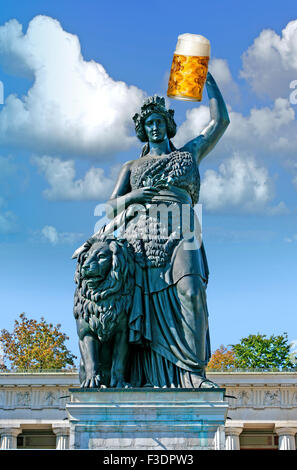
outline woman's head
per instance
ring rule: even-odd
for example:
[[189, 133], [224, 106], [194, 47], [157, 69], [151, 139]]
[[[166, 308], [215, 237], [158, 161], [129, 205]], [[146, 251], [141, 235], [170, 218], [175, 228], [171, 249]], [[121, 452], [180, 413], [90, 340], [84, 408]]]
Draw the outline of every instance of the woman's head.
[[165, 99], [156, 95], [152, 96], [154, 97], [149, 97], [144, 103], [139, 114], [137, 112], [133, 117], [135, 125], [135, 129], [137, 137], [143, 142], [149, 142], [148, 128], [145, 124], [150, 122], [149, 117], [159, 115], [164, 120], [166, 124], [167, 136], [169, 139], [174, 137], [176, 133], [176, 124], [173, 117], [174, 115], [174, 110], [167, 110], [165, 106]]

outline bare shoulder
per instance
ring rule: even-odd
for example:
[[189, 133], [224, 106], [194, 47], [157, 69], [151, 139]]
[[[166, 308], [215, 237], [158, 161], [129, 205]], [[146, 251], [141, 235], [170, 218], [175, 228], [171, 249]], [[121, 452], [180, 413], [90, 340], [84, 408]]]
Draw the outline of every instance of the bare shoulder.
[[132, 167], [135, 160], [129, 160], [122, 164], [122, 166], [119, 174], [122, 176], [128, 174], [130, 174], [131, 168]]
[[135, 161], [136, 160], [128, 160], [130, 161], [126, 161], [122, 166], [122, 169], [129, 170]]
[[110, 199], [113, 199], [123, 195], [131, 191], [130, 184], [131, 166], [132, 168], [133, 162], [136, 160], [131, 160], [129, 161], [128, 161], [123, 164], [119, 174], [113, 191], [111, 195]]
[[128, 160], [130, 161], [126, 161], [123, 165], [124, 166], [129, 167], [136, 161], [134, 160]]

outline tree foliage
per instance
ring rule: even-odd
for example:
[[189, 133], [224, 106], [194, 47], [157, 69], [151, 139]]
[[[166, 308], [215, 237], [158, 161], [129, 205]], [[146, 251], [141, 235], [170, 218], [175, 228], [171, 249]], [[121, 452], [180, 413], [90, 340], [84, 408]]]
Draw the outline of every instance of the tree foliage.
[[297, 357], [291, 353], [287, 333], [280, 335], [273, 335], [269, 337], [258, 333], [241, 339], [240, 343], [226, 347], [222, 345], [212, 355], [207, 368], [210, 370], [215, 369], [226, 369], [239, 368], [241, 369], [284, 370], [296, 369], [296, 363]]
[[281, 335], [272, 335], [269, 337], [259, 334], [255, 335], [250, 335], [247, 337], [242, 339], [239, 344], [232, 345], [232, 348], [235, 354], [237, 367], [241, 368], [260, 369], [270, 370], [273, 369], [293, 369], [295, 364], [291, 361], [290, 352], [290, 345], [288, 342], [288, 337], [286, 332]]
[[207, 369], [211, 370], [214, 369], [231, 369], [235, 367], [235, 356], [234, 352], [230, 347], [226, 347], [222, 344], [212, 355], [207, 367]]
[[4, 355], [4, 361], [9, 360], [11, 369], [62, 369], [67, 366], [74, 366], [74, 360], [76, 357], [66, 348], [65, 341], [69, 339], [65, 334], [60, 331], [61, 324], [54, 325], [51, 323], [47, 323], [43, 317], [39, 321], [32, 319], [28, 319], [24, 313], [19, 315], [19, 319], [14, 321], [14, 329], [11, 333], [4, 329], [1, 330], [0, 339]]

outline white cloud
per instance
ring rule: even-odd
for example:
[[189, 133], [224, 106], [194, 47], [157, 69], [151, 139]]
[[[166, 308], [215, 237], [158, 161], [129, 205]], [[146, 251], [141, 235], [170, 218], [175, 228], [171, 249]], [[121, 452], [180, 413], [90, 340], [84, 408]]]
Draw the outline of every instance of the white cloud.
[[[269, 162], [273, 159], [278, 159], [281, 164], [286, 166], [289, 160], [297, 159], [297, 126], [294, 110], [285, 98], [277, 98], [271, 107], [252, 108], [247, 116], [233, 110], [229, 107], [230, 124], [224, 135], [211, 154], [222, 162], [223, 157], [225, 159], [217, 171], [209, 170], [205, 173], [205, 179], [202, 185], [203, 202], [208, 210], [224, 210], [228, 208], [237, 207], [250, 212], [257, 212], [265, 210], [266, 215], [279, 215], [289, 212], [283, 201], [274, 206], [267, 205], [274, 198], [273, 182], [265, 166], [256, 163], [257, 158]], [[185, 121], [180, 127], [174, 140], [176, 146], [181, 147], [200, 133], [210, 120], [209, 108], [203, 105], [187, 112]], [[293, 181], [297, 189], [297, 177]]]
[[144, 91], [120, 81], [114, 81], [107, 73], [101, 64], [91, 61], [85, 61], [82, 56], [78, 37], [63, 30], [58, 21], [46, 16], [37, 16], [30, 22], [26, 33], [22, 33], [22, 27], [15, 18], [0, 27], [0, 63], [14, 73], [33, 76], [34, 81], [26, 96], [8, 95], [0, 115], [0, 143], [34, 151], [38, 154], [42, 152], [63, 154], [99, 156], [106, 153], [126, 149], [137, 141], [135, 136], [131, 137], [132, 116], [142, 103]]
[[71, 244], [75, 243], [83, 238], [83, 234], [79, 233], [67, 232], [58, 232], [56, 228], [55, 227], [50, 225], [45, 225], [47, 226], [44, 226], [40, 233], [42, 241], [48, 242], [53, 245], [60, 244]]
[[179, 148], [192, 139], [197, 136], [198, 136], [201, 131], [208, 123], [210, 119], [209, 108], [206, 106], [202, 105], [186, 112], [186, 119], [179, 127], [176, 135], [173, 141], [176, 147]]
[[88, 170], [83, 178], [75, 179], [76, 175], [75, 164], [74, 160], [63, 161], [58, 158], [47, 156], [40, 157], [36, 156], [30, 159], [44, 175], [50, 187], [43, 192], [45, 198], [52, 200], [94, 200], [103, 201], [107, 199], [110, 195], [114, 186], [116, 177], [118, 172], [118, 167], [113, 167], [110, 172], [110, 176], [106, 176], [103, 169], [92, 167]]
[[55, 227], [51, 226], [45, 226], [41, 231], [42, 234], [44, 238], [52, 244], [54, 244], [58, 243], [59, 237], [58, 233]]
[[283, 201], [281, 201], [275, 206], [266, 208], [266, 214], [269, 215], [273, 216], [289, 214], [291, 212]]
[[245, 117], [241, 114], [236, 112], [230, 112], [230, 125], [226, 132], [224, 142], [227, 148], [248, 149], [254, 153], [269, 156], [277, 156], [282, 159], [286, 155], [290, 155], [296, 157], [297, 131], [297, 124], [295, 118], [295, 113], [288, 100], [281, 98], [277, 98], [272, 107], [252, 108], [249, 115]]
[[12, 211], [9, 211], [5, 210], [5, 201], [4, 199], [0, 197], [0, 234], [8, 234], [13, 233], [17, 231], [17, 219], [15, 215]]
[[251, 85], [252, 89], [259, 95], [267, 95], [273, 99], [280, 97], [288, 97], [290, 93], [289, 85], [291, 81], [297, 79], [297, 19], [288, 23], [286, 27], [282, 30], [281, 36], [274, 31], [270, 29], [263, 30], [253, 43], [243, 55], [242, 59], [243, 65], [241, 72], [241, 76], [247, 80]]
[[266, 168], [259, 166], [253, 157], [242, 157], [235, 154], [230, 158], [223, 161], [220, 165], [218, 171], [210, 169], [206, 171], [202, 180], [201, 189], [201, 196], [200, 201], [208, 211], [217, 211], [229, 209], [239, 209], [246, 212], [264, 212], [270, 215], [282, 213], [285, 208], [283, 203], [275, 208], [268, 205], [274, 197], [274, 188], [273, 181]]
[[[230, 124], [223, 137], [212, 152], [212, 156], [222, 158], [223, 156], [228, 157], [235, 152], [241, 155], [248, 153], [258, 158], [267, 158], [269, 163], [272, 159], [278, 159], [281, 165], [285, 166], [288, 159], [292, 161], [297, 160], [297, 123], [295, 117], [295, 109], [289, 101], [289, 96], [292, 91], [289, 87], [289, 82], [297, 78], [297, 20], [289, 23], [283, 31], [281, 37], [271, 30], [263, 31], [243, 56], [243, 69], [241, 73], [250, 82], [257, 93], [267, 92], [275, 101], [269, 106], [261, 107], [252, 107], [247, 115], [234, 111], [229, 104]], [[208, 107], [202, 106], [187, 112], [186, 119], [179, 129], [175, 140], [176, 146], [180, 147], [199, 134], [209, 121], [210, 117]], [[214, 75], [223, 91], [223, 95], [230, 103], [231, 95], [226, 95], [224, 87], [236, 87], [227, 62], [222, 59], [214, 59], [210, 65], [210, 70]], [[297, 176], [292, 182], [297, 187]], [[278, 210], [284, 211], [281, 205]]]
[[214, 77], [225, 99], [231, 102], [231, 103], [235, 102], [235, 103], [239, 101], [239, 88], [237, 84], [233, 79], [227, 60], [218, 58], [214, 58], [210, 61], [209, 68], [210, 72]]
[[[289, 101], [283, 98], [277, 98], [272, 106], [267, 106], [260, 108], [251, 108], [249, 115], [246, 116], [229, 108], [230, 124], [221, 140], [211, 154], [215, 153], [230, 155], [230, 152], [248, 151], [256, 156], [258, 155], [272, 157], [277, 157], [283, 161], [285, 156], [297, 159], [296, 147], [297, 149], [297, 123], [295, 117], [295, 112]], [[202, 129], [206, 126], [210, 119], [208, 106], [201, 106], [198, 108], [194, 108], [186, 113], [186, 119], [179, 129], [174, 141], [178, 147], [182, 146], [188, 141], [199, 135]]]
[[288, 243], [297, 242], [297, 234], [294, 234], [289, 237], [285, 237], [284, 241]]

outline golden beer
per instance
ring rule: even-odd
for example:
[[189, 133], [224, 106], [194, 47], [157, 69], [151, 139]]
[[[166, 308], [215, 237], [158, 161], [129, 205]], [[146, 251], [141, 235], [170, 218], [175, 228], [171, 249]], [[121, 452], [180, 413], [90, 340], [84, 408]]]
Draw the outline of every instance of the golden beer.
[[167, 96], [172, 98], [191, 101], [201, 101], [203, 89], [205, 83], [208, 70], [208, 65], [210, 54], [210, 44], [208, 40], [202, 36], [187, 33], [179, 36], [173, 60], [168, 85]]

